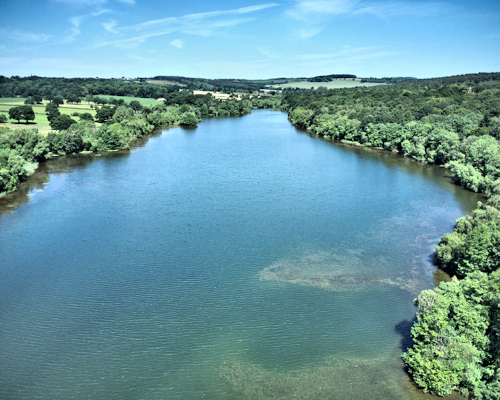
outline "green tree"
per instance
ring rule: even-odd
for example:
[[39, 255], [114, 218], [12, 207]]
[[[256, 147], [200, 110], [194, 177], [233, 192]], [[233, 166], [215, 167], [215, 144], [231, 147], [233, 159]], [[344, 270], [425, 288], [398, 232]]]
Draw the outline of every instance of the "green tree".
[[136, 100], [132, 100], [129, 105], [133, 110], [137, 112], [142, 110], [142, 106], [140, 102]]
[[79, 116], [81, 120], [94, 121], [94, 119], [92, 115], [90, 113], [86, 112], [86, 113], [79, 114], [81, 115]]
[[12, 119], [17, 120], [19, 124], [20, 122], [20, 121], [23, 117], [23, 113], [20, 105], [16, 107], [13, 107], [9, 109], [9, 118]]
[[64, 101], [62, 96], [58, 95], [56, 96], [54, 96], [52, 100], [52, 103], [56, 104], [58, 106], [64, 104]]
[[103, 106], [97, 110], [95, 118], [96, 118], [97, 122], [102, 123], [103, 123], [111, 119], [113, 115], [113, 110], [108, 106]]
[[29, 121], [33, 121], [35, 118], [35, 114], [33, 109], [32, 106], [26, 105], [24, 106], [20, 106], [22, 114], [22, 119], [23, 119], [28, 123]]
[[192, 112], [186, 112], [181, 115], [181, 116], [179, 124], [181, 125], [188, 126], [196, 126], [200, 121], [198, 117]]
[[417, 307], [417, 323], [413, 326], [411, 334], [415, 345], [402, 356], [416, 383], [426, 391], [444, 396], [457, 389], [464, 395], [474, 392], [475, 398], [486, 399], [498, 398], [500, 394], [498, 376], [498, 339], [489, 333], [494, 329], [498, 329], [498, 308], [500, 297], [500, 270], [489, 275], [478, 272], [461, 281], [455, 278], [450, 282], [441, 284], [435, 291], [429, 290], [423, 291], [414, 302]]
[[50, 125], [53, 130], [56, 130], [61, 131], [69, 128], [72, 124], [76, 123], [76, 121], [72, 119], [71, 118], [71, 117], [65, 114], [61, 114], [50, 121]]

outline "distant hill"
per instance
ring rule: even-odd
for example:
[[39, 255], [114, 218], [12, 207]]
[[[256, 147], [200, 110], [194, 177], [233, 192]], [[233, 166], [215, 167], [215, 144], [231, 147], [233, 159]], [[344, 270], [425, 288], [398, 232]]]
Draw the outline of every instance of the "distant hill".
[[[319, 85], [329, 88], [340, 88], [358, 86], [373, 86], [373, 84], [393, 84], [416, 78], [406, 77], [374, 78], [359, 78], [355, 75], [351, 74], [331, 74], [312, 77], [285, 77], [255, 80], [247, 79], [218, 79], [194, 78], [179, 76], [165, 76], [161, 75], [148, 78], [139, 78], [140, 81], [154, 84], [167, 85], [178, 85], [185, 88], [193, 90], [228, 92], [234, 91], [247, 92], [261, 91], [265, 89], [280, 88], [296, 88], [301, 89], [318, 88], [317, 83], [325, 83], [325, 85]], [[358, 82], [356, 84], [350, 83], [342, 83], [337, 81], [345, 81]]]
[[426, 79], [414, 79], [402, 82], [399, 82], [400, 85], [410, 87], [439, 87], [443, 85], [449, 85], [460, 84], [470, 86], [472, 86], [480, 84], [497, 86], [500, 82], [500, 72], [494, 72], [490, 73], [477, 73], [457, 75], [451, 76]]

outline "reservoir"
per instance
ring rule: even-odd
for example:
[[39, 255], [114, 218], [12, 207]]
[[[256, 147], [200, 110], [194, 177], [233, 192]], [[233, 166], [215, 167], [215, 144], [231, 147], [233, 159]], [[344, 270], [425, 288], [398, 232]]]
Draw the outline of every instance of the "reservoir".
[[129, 152], [61, 158], [42, 165], [38, 174], [32, 177], [29, 198], [14, 206], [10, 197], [0, 201], [0, 399], [416, 399], [422, 397], [407, 378], [400, 357], [408, 343], [409, 329], [415, 314], [413, 299], [424, 289], [432, 288], [440, 278], [432, 264], [432, 253], [442, 234], [452, 231], [455, 220], [471, 211], [480, 197], [452, 184], [446, 171], [387, 152], [344, 146], [315, 138], [294, 128], [281, 111], [259, 110], [241, 118], [207, 119], [194, 129], [169, 128]]

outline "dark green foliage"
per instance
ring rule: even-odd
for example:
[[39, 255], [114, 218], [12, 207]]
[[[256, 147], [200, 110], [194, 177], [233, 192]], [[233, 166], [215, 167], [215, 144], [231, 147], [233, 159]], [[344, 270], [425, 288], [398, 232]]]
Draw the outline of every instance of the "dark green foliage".
[[192, 112], [184, 112], [181, 116], [179, 124], [181, 125], [190, 126], [196, 126], [201, 120]]
[[465, 395], [473, 393], [476, 399], [498, 399], [500, 395], [499, 333], [500, 301], [500, 270], [488, 275], [477, 271], [460, 282], [455, 278], [450, 282], [441, 284], [435, 291], [424, 290], [415, 301], [418, 322], [412, 328], [413, 347], [404, 354], [403, 358], [416, 383], [426, 391], [444, 396], [456, 389]]
[[58, 95], [53, 97], [52, 102], [53, 103], [58, 106], [64, 104], [64, 101], [62, 96]]
[[22, 117], [26, 122], [27, 123], [35, 119], [35, 114], [33, 109], [32, 106], [26, 105], [24, 106], [19, 106], [21, 107]]
[[62, 114], [56, 117], [55, 117], [50, 120], [50, 125], [53, 130], [56, 130], [61, 131], [69, 128], [72, 124], [76, 123], [76, 121], [72, 119], [71, 118], [71, 117], [65, 114]]
[[1, 115], [0, 113], [0, 123], [6, 123], [7, 121], [7, 117], [6, 115], [2, 113]]
[[500, 196], [494, 195], [485, 204], [479, 203], [478, 207], [471, 215], [460, 219], [456, 222], [454, 232], [443, 236], [436, 250], [436, 256], [438, 264], [445, 270], [451, 274], [461, 277], [466, 276], [475, 271], [480, 271], [489, 273], [500, 268], [500, 210], [497, 208], [500, 204]]
[[20, 106], [18, 106], [9, 109], [9, 118], [15, 120], [19, 121], [17, 122], [19, 123], [23, 116], [22, 110]]
[[79, 116], [81, 120], [93, 121], [94, 119], [92, 115], [90, 113], [86, 112], [79, 115]]
[[95, 117], [97, 122], [103, 123], [111, 119], [113, 115], [113, 109], [108, 106], [103, 106], [97, 110], [96, 115]]
[[142, 110], [142, 106], [139, 101], [135, 100], [133, 100], [130, 102], [130, 106], [134, 111], [138, 111]]
[[57, 104], [51, 102], [46, 105], [45, 109], [46, 115], [47, 113], [47, 118], [49, 121], [50, 122], [55, 118], [61, 115], [61, 114], [58, 108]]
[[23, 119], [27, 122], [26, 123], [35, 119], [35, 114], [33, 110], [32, 106], [26, 105], [22, 106], [20, 106], [14, 107], [9, 109], [9, 115], [10, 119], [14, 119], [18, 121], [19, 124], [22, 118]]
[[471, 191], [490, 193], [493, 185], [500, 177], [500, 144], [496, 137], [500, 134], [500, 111], [498, 105], [498, 89], [485, 89], [479, 94], [469, 94], [466, 86], [449, 85], [433, 89], [416, 87], [409, 90], [397, 86], [329, 90], [285, 91], [281, 108], [288, 112], [290, 121], [295, 125], [327, 138], [352, 142], [365, 146], [376, 147], [399, 152], [418, 161], [444, 165], [451, 170], [457, 182]]

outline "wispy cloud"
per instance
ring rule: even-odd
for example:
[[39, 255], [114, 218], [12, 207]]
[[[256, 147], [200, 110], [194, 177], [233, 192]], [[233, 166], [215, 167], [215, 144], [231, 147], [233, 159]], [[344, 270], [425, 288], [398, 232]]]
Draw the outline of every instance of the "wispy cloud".
[[107, 2], [107, 0], [53, 0], [60, 3], [62, 3], [80, 7], [86, 6], [90, 6], [94, 5], [103, 4]]
[[68, 35], [62, 39], [62, 43], [69, 43], [75, 40], [77, 36], [81, 33], [80, 26], [86, 19], [91, 18], [97, 17], [103, 14], [109, 13], [112, 11], [108, 9], [99, 9], [99, 10], [88, 13], [87, 14], [74, 16], [69, 19], [69, 21], [73, 26], [69, 31]]
[[359, 14], [364, 13], [372, 14], [381, 18], [386, 18], [406, 15], [420, 17], [428, 17], [440, 15], [447, 13], [451, 6], [445, 3], [434, 2], [426, 3], [395, 2], [393, 3], [388, 3], [364, 4], [354, 12]]
[[114, 29], [117, 25], [117, 21], [115, 20], [111, 20], [108, 22], [102, 23], [102, 26], [108, 31], [112, 33], [117, 33], [119, 32]]
[[[178, 17], [170, 17], [148, 21], [128, 26], [120, 27], [115, 24], [111, 26], [112, 31], [120, 34], [121, 37], [110, 41], [105, 41], [98, 43], [91, 47], [99, 47], [111, 45], [123, 48], [131, 48], [139, 45], [149, 38], [169, 34], [176, 32], [193, 35], [202, 36], [210, 36], [214, 31], [239, 25], [252, 20], [252, 18], [243, 18], [244, 15], [248, 15], [262, 10], [278, 6], [278, 3], [267, 3], [263, 4], [229, 10], [216, 11], [203, 13], [190, 14]], [[110, 25], [103, 25], [109, 31]]]
[[39, 34], [27, 32], [24, 32], [16, 30], [17, 31], [12, 31], [8, 34], [9, 38], [19, 42], [28, 43], [41, 43], [45, 42], [52, 37], [52, 35], [40, 33]]
[[152, 37], [159, 36], [174, 32], [173, 30], [169, 32], [161, 32], [149, 34], [123, 39], [114, 40], [106, 41], [101, 42], [93, 46], [90, 46], [90, 48], [94, 48], [103, 47], [111, 45], [115, 46], [122, 49], [131, 49], [136, 47], [143, 43], [148, 39]]
[[202, 13], [190, 14], [180, 17], [171, 17], [155, 20], [148, 21], [138, 24], [122, 28], [123, 29], [133, 29], [139, 31], [146, 29], [150, 29], [153, 27], [170, 26], [178, 24], [179, 25], [187, 25], [196, 21], [201, 21], [218, 17], [236, 15], [240, 15], [254, 12], [273, 7], [278, 6], [277, 2], [264, 4], [230, 10], [208, 12]]
[[441, 2], [431, 2], [419, 4], [414, 2], [406, 1], [394, 1], [380, 2], [353, 0], [296, 0], [292, 8], [286, 11], [286, 15], [291, 18], [299, 21], [303, 24], [298, 30], [298, 36], [302, 38], [308, 38], [316, 35], [322, 31], [325, 25], [335, 17], [342, 15], [349, 15], [370, 14], [385, 19], [393, 17], [405, 15], [419, 17], [425, 17], [441, 15], [446, 13], [450, 7], [448, 4]]
[[359, 1], [355, 0], [297, 0], [293, 8], [292, 8], [286, 12], [290, 17], [301, 20], [322, 19], [327, 16], [343, 14], [352, 11]]
[[172, 41], [171, 40], [170, 45], [179, 49], [182, 49], [184, 44], [182, 40], [178, 39], [176, 39]]

